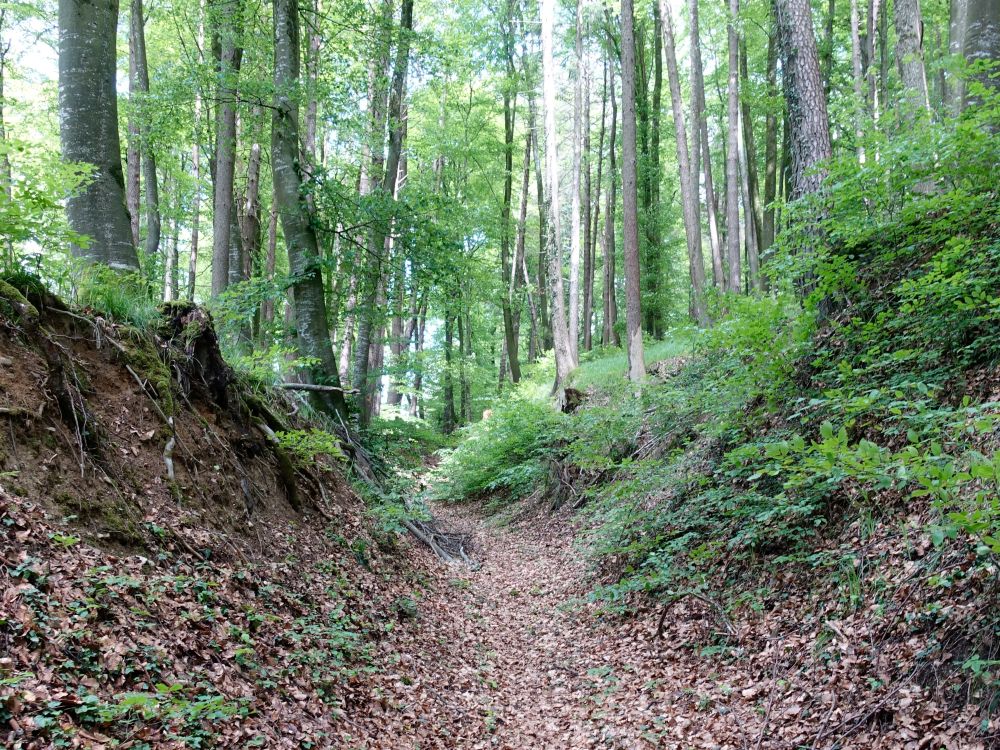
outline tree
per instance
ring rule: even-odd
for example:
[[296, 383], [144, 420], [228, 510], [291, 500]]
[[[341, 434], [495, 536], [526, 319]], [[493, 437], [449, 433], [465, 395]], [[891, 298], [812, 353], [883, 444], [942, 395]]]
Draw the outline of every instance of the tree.
[[610, 117], [608, 187], [605, 200], [605, 223], [602, 244], [603, 272], [603, 306], [601, 343], [605, 346], [613, 344], [618, 345], [616, 284], [615, 261], [616, 252], [615, 243], [615, 217], [617, 178], [616, 171], [617, 127], [617, 106], [615, 94], [615, 71], [612, 63], [609, 72], [609, 83]]
[[929, 112], [930, 108], [923, 49], [923, 25], [919, 0], [894, 0], [894, 15], [897, 38], [896, 55], [897, 64], [903, 85], [908, 95], [905, 99], [912, 114], [921, 111]]
[[621, 7], [622, 23], [621, 59], [622, 77], [622, 142], [623, 250], [626, 286], [626, 347], [628, 358], [628, 378], [635, 383], [644, 379], [645, 368], [643, 347], [639, 257], [635, 86], [635, 38], [632, 0], [622, 0]]
[[673, 30], [673, 24], [667, 0], [659, 0], [660, 14], [662, 20], [663, 42], [667, 65], [668, 77], [675, 130], [676, 147], [680, 177], [681, 195], [687, 245], [689, 270], [692, 292], [690, 309], [699, 326], [706, 326], [709, 322], [704, 296], [705, 281], [701, 242], [701, 228], [696, 190], [697, 174], [692, 168], [683, 109]]
[[575, 40], [575, 66], [572, 149], [570, 256], [569, 269], [569, 307], [568, 340], [572, 366], [578, 366], [578, 351], [580, 327], [580, 273], [581, 251], [581, 172], [583, 97], [583, 78], [584, 74], [582, 44], [583, 31], [582, 8], [583, 4], [582, 0], [577, 0], [576, 7]]
[[791, 175], [790, 199], [794, 200], [817, 190], [821, 186], [824, 175], [815, 165], [831, 157], [831, 145], [826, 102], [815, 39], [813, 33], [811, 9], [808, 0], [776, 0], [777, 20], [782, 56], [790, 135]]
[[[963, 53], [968, 63], [985, 62], [996, 64], [1000, 57], [1000, 5], [994, 0], [965, 0], [968, 6], [966, 12], [966, 26], [963, 38]], [[995, 67], [992, 76], [987, 72], [978, 74], [977, 79], [981, 84], [996, 89], [1000, 86]], [[966, 103], [975, 98], [966, 92]]]
[[334, 390], [309, 392], [316, 408], [346, 420], [347, 410], [329, 334], [325, 296], [319, 264], [320, 256], [315, 233], [301, 195], [302, 180], [299, 161], [299, 139], [297, 89], [299, 81], [299, 17], [298, 0], [273, 0], [275, 100], [272, 115], [272, 164], [275, 200], [280, 218], [288, 255], [289, 270], [293, 279], [292, 290], [297, 342], [300, 356], [315, 363], [308, 374], [314, 382], [330, 385]]
[[556, 117], [556, 82], [555, 78], [554, 41], [555, 0], [540, 0], [543, 79], [543, 108], [545, 127], [545, 163], [548, 210], [547, 221], [546, 253], [549, 267], [548, 275], [551, 289], [551, 321], [556, 364], [556, 378], [553, 388], [554, 393], [564, 386], [575, 366], [570, 345], [563, 294], [561, 241], [560, 236], [559, 187]]
[[736, 27], [739, 10], [739, 0], [729, 0], [728, 39], [728, 104], [726, 170], [726, 233], [727, 291], [739, 293], [742, 287], [739, 198], [740, 194], [739, 159], [739, 126], [738, 51], [739, 39]]
[[[143, 112], [150, 90], [150, 86], [145, 37], [145, 22], [142, 0], [130, 0], [130, 106], [137, 111], [130, 112], [129, 172], [133, 169], [132, 158], [133, 120], [148, 119], [148, 115]], [[148, 128], [136, 122], [134, 136], [136, 143], [136, 155], [140, 157], [143, 182], [145, 186], [146, 228], [145, 253], [150, 259], [158, 254], [161, 232], [158, 181], [155, 155], [148, 134]], [[138, 174], [139, 164], [135, 164], [136, 215], [132, 217], [134, 242], [138, 246], [139, 241], [138, 226]]]
[[102, 263], [117, 271], [138, 271], [139, 265], [126, 207], [118, 125], [115, 42], [118, 16], [118, 1], [98, 2], [94, 0], [60, 0], [58, 16], [59, 42], [59, 113], [62, 156], [67, 161], [88, 165], [91, 170], [91, 178], [84, 188], [69, 197], [66, 206], [68, 221], [74, 231], [90, 238], [87, 245], [74, 245], [72, 249], [75, 255], [89, 262]]
[[236, 157], [238, 80], [243, 51], [240, 39], [242, 32], [241, 3], [237, 0], [233, 2], [219, 3], [225, 7], [214, 8], [213, 46], [217, 49], [216, 122], [213, 181], [213, 241], [211, 295], [216, 297], [228, 287], [231, 277], [231, 256], [236, 255], [233, 245], [240, 240], [235, 212], [234, 182]]

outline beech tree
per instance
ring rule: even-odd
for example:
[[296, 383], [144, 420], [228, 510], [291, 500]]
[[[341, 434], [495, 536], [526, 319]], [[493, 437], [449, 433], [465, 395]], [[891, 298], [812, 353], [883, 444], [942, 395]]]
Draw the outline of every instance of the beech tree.
[[623, 248], [626, 300], [626, 349], [628, 356], [628, 378], [634, 382], [640, 382], [645, 377], [645, 370], [642, 325], [639, 250], [636, 130], [635, 91], [635, 38], [632, 0], [622, 0], [621, 9], [622, 133]]
[[139, 264], [125, 201], [125, 189], [120, 150], [116, 81], [115, 39], [118, 17], [118, 1], [98, 2], [91, 0], [60, 0], [58, 14], [59, 46], [59, 115], [62, 155], [65, 160], [88, 166], [92, 177], [85, 187], [67, 198], [67, 214], [70, 226], [76, 232], [89, 238], [85, 245], [73, 245], [74, 254], [89, 262], [102, 263], [117, 271], [138, 271]]

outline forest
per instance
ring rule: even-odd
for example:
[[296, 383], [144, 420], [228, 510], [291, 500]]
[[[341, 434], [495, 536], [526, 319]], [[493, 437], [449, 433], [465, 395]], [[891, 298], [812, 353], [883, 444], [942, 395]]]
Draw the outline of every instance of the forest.
[[393, 748], [612, 748], [988, 750], [1000, 745], [1000, 1], [986, 0], [270, 0], [0, 0], [0, 748]]

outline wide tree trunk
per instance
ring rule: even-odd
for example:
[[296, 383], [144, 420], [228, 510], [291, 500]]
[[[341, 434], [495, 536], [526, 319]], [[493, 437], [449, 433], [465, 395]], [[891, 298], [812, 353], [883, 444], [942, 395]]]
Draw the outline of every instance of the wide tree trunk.
[[911, 116], [921, 111], [929, 112], [930, 108], [923, 49], [923, 25], [919, 0], [894, 0], [894, 18], [897, 38], [896, 59], [901, 79], [907, 94], [904, 100], [909, 110], [906, 115]]
[[681, 95], [681, 86], [676, 57], [676, 51], [672, 20], [667, 0], [659, 0], [659, 5], [674, 125], [684, 223], [687, 242], [689, 273], [691, 284], [691, 314], [699, 326], [707, 326], [709, 321], [704, 295], [705, 278], [701, 242], [701, 229], [696, 190], [697, 174], [692, 167]]
[[533, 147], [533, 163], [535, 176], [536, 202], [538, 208], [539, 232], [536, 295], [539, 321], [541, 348], [547, 350], [553, 347], [551, 321], [548, 314], [547, 261], [546, 247], [548, 239], [548, 225], [547, 220], [549, 208], [545, 196], [541, 149], [541, 140], [537, 123], [535, 100], [532, 95], [529, 99], [529, 115], [528, 130], [532, 133]]
[[[965, 34], [967, 29], [969, 0], [950, 0], [949, 23], [949, 44], [948, 51], [951, 56], [965, 56]], [[949, 84], [947, 88], [946, 102], [954, 114], [960, 113], [964, 103], [965, 93], [965, 86], [964, 77], [949, 77]], [[986, 5], [995, 8], [997, 4], [987, 2]]]
[[213, 227], [212, 277], [211, 292], [213, 298], [226, 290], [231, 278], [230, 262], [234, 245], [233, 231], [237, 224], [234, 209], [234, 182], [236, 155], [238, 78], [242, 60], [241, 35], [241, 5], [237, 2], [220, 10], [214, 30], [218, 52], [216, 98], [216, 130], [214, 160]]
[[545, 154], [548, 204], [546, 250], [551, 291], [551, 319], [556, 365], [556, 377], [553, 392], [565, 386], [574, 364], [569, 337], [563, 293], [561, 240], [559, 202], [559, 187], [556, 118], [556, 83], [554, 49], [555, 0], [540, 0], [542, 50], [543, 54], [543, 106], [546, 140]]
[[738, 81], [739, 41], [736, 25], [739, 11], [739, 0], [729, 0], [728, 39], [728, 100], [726, 171], [726, 233], [727, 291], [738, 293], [742, 290], [740, 219], [739, 205], [740, 186], [739, 171], [739, 98]]
[[[315, 233], [301, 195], [302, 180], [299, 162], [299, 136], [296, 94], [299, 81], [299, 13], [297, 0], [273, 0], [275, 101], [272, 116], [272, 163], [275, 200], [280, 217], [288, 255], [289, 272], [295, 281], [291, 287], [298, 349], [301, 357], [315, 362], [310, 369], [311, 380], [339, 388], [340, 384], [336, 360], [330, 342], [323, 283], [319, 264], [320, 255]], [[310, 396], [316, 408], [346, 420], [347, 410], [343, 392], [336, 390], [331, 392], [311, 392]]]
[[811, 9], [808, 0], [776, 0], [777, 17], [781, 45], [790, 130], [791, 184], [789, 198], [793, 200], [819, 189], [826, 173], [813, 169], [818, 163], [831, 157], [831, 146], [826, 103], [812, 23]]
[[[968, 6], [966, 12], [966, 29], [964, 34], [963, 49], [966, 60], [972, 64], [983, 61], [996, 63], [1000, 58], [1000, 4], [995, 0], [966, 0]], [[1000, 86], [995, 70], [992, 77], [985, 73], [976, 76], [979, 83], [994, 90]], [[967, 91], [965, 95], [965, 104], [976, 103], [978, 99]]]
[[632, 0], [622, 0], [621, 6], [622, 22], [622, 114], [623, 126], [622, 164], [623, 198], [623, 247], [626, 287], [626, 329], [628, 364], [628, 376], [631, 381], [638, 382], [644, 378], [645, 370], [643, 346], [639, 254], [635, 90], [635, 42], [633, 8]]
[[126, 206], [118, 124], [116, 78], [116, 35], [118, 16], [118, 0], [60, 0], [58, 15], [59, 39], [59, 114], [62, 157], [67, 161], [90, 165], [93, 171], [90, 183], [67, 199], [66, 206], [69, 225], [75, 232], [90, 237], [88, 247], [72, 246], [73, 254], [91, 263], [101, 263], [119, 271], [138, 271], [139, 265]]

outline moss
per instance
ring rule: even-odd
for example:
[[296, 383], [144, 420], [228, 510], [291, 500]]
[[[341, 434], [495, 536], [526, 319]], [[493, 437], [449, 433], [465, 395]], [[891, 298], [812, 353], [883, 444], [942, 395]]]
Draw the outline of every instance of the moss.
[[6, 281], [0, 280], [0, 299], [8, 305], [12, 317], [23, 319], [28, 325], [33, 325], [38, 323], [39, 314], [37, 310], [18, 289]]
[[170, 370], [160, 357], [153, 343], [146, 337], [136, 331], [131, 337], [131, 345], [127, 346], [126, 361], [138, 375], [149, 383], [155, 391], [164, 414], [169, 417], [175, 415], [175, 404], [173, 396], [173, 381]]

